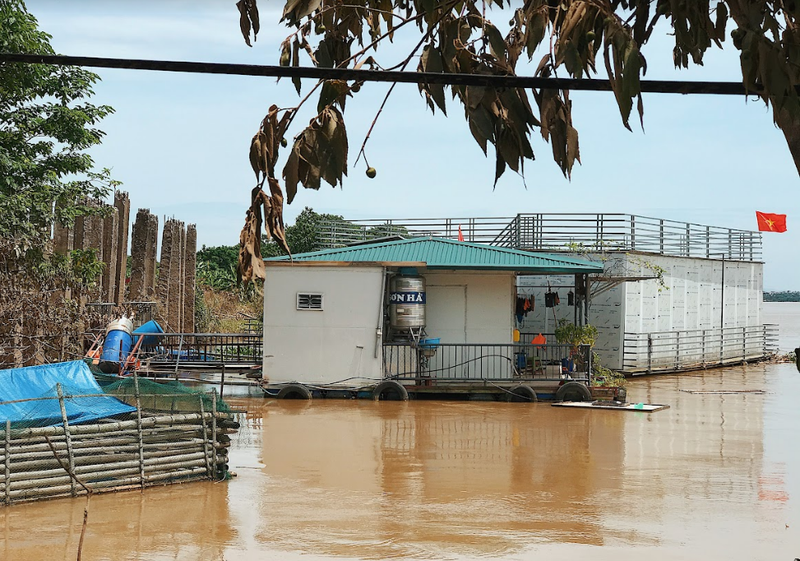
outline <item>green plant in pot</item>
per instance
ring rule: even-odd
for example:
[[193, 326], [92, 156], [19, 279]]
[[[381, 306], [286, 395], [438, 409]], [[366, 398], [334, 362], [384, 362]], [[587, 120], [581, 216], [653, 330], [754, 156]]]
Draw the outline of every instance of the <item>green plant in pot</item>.
[[[579, 345], [588, 345], [593, 349], [598, 336], [597, 328], [591, 325], [576, 325], [565, 319], [560, 319], [555, 332], [556, 340], [561, 344], [567, 344], [571, 346], [569, 359], [575, 362], [579, 367], [583, 365], [584, 357], [579, 354]], [[592, 385], [597, 387], [622, 388], [626, 384], [624, 376], [602, 366], [596, 353], [592, 349]]]
[[575, 325], [564, 318], [558, 321], [555, 331], [555, 336], [558, 343], [570, 346], [569, 356], [565, 358], [575, 363], [578, 367], [583, 366], [585, 358], [580, 354], [580, 345], [586, 345], [593, 347], [596, 341], [598, 333], [596, 327], [588, 324], [584, 325]]

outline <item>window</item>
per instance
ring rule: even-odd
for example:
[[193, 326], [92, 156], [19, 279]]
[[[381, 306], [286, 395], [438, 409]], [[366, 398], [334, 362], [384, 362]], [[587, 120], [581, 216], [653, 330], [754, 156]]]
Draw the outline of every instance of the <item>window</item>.
[[319, 293], [297, 293], [297, 310], [323, 310], [323, 295]]

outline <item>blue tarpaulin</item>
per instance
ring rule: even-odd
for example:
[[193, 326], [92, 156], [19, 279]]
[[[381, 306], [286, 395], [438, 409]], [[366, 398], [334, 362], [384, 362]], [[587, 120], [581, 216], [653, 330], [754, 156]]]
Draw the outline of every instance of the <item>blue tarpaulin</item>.
[[[68, 362], [5, 370], [0, 371], [0, 422], [3, 426], [8, 419], [16, 426], [48, 426], [62, 423], [62, 415], [58, 399], [49, 399], [19, 402], [19, 400], [57, 396], [57, 383], [61, 384], [67, 416], [70, 423], [75, 424], [84, 423], [125, 413], [135, 412], [136, 409], [111, 396], [101, 395], [94, 397], [71, 397], [90, 394], [104, 394], [85, 362], [72, 361]], [[12, 401], [18, 403], [6, 403]]]

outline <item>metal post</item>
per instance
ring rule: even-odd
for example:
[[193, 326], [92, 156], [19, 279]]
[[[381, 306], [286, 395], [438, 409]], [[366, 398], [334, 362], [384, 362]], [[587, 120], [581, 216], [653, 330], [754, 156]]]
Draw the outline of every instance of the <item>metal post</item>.
[[221, 375], [220, 393], [220, 397], [222, 398], [224, 390], [225, 380], [225, 371], [226, 369], [225, 364], [223, 361]]
[[676, 331], [676, 350], [675, 365], [675, 369], [676, 371], [680, 369], [680, 331]]
[[648, 363], [647, 371], [648, 375], [652, 373], [652, 336], [649, 332], [647, 335], [647, 365]]
[[691, 225], [687, 223], [686, 226], [685, 230], [686, 242], [686, 252], [685, 254], [687, 257], [691, 255], [690, 243], [691, 233]]
[[660, 249], [659, 253], [663, 255], [664, 253], [664, 221], [662, 218], [659, 222], [659, 239]]
[[721, 298], [720, 321], [720, 328], [724, 328], [724, 321], [725, 291], [725, 271], [726, 267], [725, 260], [725, 255], [723, 252], [722, 256], [721, 269], [722, 267], [721, 278]]
[[584, 324], [589, 324], [588, 316], [590, 301], [590, 284], [588, 278], [588, 274], [583, 274], [584, 284]]
[[71, 436], [69, 428], [68, 418], [66, 413], [64, 397], [62, 387], [60, 383], [57, 383], [56, 386], [62, 418], [68, 457], [69, 472], [71, 484], [71, 492], [72, 496], [76, 496], [76, 490], [74, 474], [74, 456], [72, 448]]
[[180, 335], [178, 352], [176, 358], [176, 363], [174, 372], [176, 382], [178, 379], [178, 371], [182, 349], [183, 343], [183, 334]]
[[631, 237], [631, 241], [630, 248], [633, 252], [636, 248], [636, 233], [635, 216], [631, 215], [630, 221]]
[[746, 364], [746, 356], [747, 358], [746, 345], [747, 337], [746, 330], [746, 326], [742, 326], [742, 365]]
[[702, 363], [703, 369], [707, 368], [706, 367], [706, 331], [704, 328], [702, 331], [702, 351], [701, 349]]
[[580, 307], [578, 300], [579, 275], [575, 274], [574, 277], [574, 282], [573, 311], [573, 325], [579, 325], [578, 318], [578, 311]]

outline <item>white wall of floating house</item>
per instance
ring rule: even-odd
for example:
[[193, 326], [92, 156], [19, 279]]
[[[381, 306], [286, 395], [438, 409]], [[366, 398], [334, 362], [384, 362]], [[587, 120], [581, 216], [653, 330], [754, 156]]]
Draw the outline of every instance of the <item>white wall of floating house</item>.
[[[639, 346], [649, 333], [658, 341], [660, 358], [650, 367], [664, 369], [674, 364], [684, 366], [693, 362], [705, 362], [709, 356], [722, 356], [725, 360], [757, 354], [761, 349], [759, 339], [744, 336], [745, 328], [758, 328], [761, 324], [760, 310], [763, 291], [763, 263], [757, 262], [664, 256], [655, 254], [639, 254], [631, 252], [603, 256], [607, 277], [640, 277], [655, 276], [657, 267], [663, 270], [663, 284], [656, 279], [626, 282], [602, 291], [603, 283], [594, 283], [588, 321], [598, 329], [597, 352], [604, 366], [619, 370], [629, 366], [644, 368], [644, 363], [630, 363], [631, 341], [639, 339]], [[574, 278], [565, 276], [519, 277], [518, 292], [534, 296], [537, 309], [526, 317], [521, 328], [524, 332], [553, 332], [557, 318], [574, 319], [574, 308], [567, 305], [567, 292], [573, 288]], [[544, 308], [544, 297], [548, 283], [560, 295], [561, 304], [555, 308]], [[721, 326], [728, 343], [721, 343]], [[624, 359], [627, 344], [629, 360]], [[733, 328], [742, 328], [742, 336]]]

